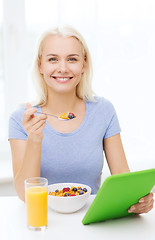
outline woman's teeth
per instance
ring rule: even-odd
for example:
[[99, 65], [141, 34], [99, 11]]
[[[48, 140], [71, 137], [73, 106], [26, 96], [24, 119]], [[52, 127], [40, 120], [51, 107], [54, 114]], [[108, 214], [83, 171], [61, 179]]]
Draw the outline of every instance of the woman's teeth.
[[71, 78], [56, 78], [57, 80], [62, 81], [66, 81], [70, 79]]
[[65, 82], [66, 81], [72, 78], [73, 77], [52, 77], [55, 79], [59, 81]]

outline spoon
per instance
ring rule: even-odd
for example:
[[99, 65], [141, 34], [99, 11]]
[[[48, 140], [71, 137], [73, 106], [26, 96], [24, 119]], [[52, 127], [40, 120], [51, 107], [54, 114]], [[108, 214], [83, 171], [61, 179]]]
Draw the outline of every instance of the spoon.
[[45, 113], [41, 112], [36, 112], [40, 114], [45, 114], [45, 115], [54, 117], [60, 120], [65, 121], [71, 120], [77, 117], [75, 115], [73, 118], [65, 119], [59, 117], [55, 115]]

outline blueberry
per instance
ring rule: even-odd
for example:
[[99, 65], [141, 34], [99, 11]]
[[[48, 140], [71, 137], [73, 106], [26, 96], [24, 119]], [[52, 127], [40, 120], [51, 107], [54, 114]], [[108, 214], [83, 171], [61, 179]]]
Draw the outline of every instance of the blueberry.
[[82, 191], [87, 192], [87, 189], [85, 188], [82, 189], [84, 190]]
[[56, 192], [56, 193], [60, 191], [58, 189], [54, 191]]
[[67, 193], [66, 192], [64, 196], [65, 196], [65, 197], [70, 195]]
[[80, 188], [79, 186], [78, 190], [82, 190], [81, 186]]
[[84, 191], [80, 191], [79, 194], [80, 195], [84, 194]]
[[75, 188], [71, 189], [75, 192], [77, 191], [77, 188], [73, 187]]
[[71, 119], [74, 118], [72, 114], [70, 114], [67, 116]]

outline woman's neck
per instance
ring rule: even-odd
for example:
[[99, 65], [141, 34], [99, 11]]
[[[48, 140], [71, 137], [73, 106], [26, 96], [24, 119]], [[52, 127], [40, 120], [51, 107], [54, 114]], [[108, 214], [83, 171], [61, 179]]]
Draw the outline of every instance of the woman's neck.
[[77, 97], [75, 93], [71, 93], [63, 94], [54, 93], [52, 94], [48, 94], [47, 104], [43, 107], [43, 111], [44, 110], [49, 113], [57, 115], [60, 114], [70, 112], [75, 112], [78, 105], [82, 100]]

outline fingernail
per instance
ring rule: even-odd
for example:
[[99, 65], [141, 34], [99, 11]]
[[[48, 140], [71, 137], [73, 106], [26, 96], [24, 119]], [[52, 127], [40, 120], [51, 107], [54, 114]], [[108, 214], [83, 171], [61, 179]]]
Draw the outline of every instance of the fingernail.
[[139, 200], [140, 203], [144, 202], [144, 199], [143, 198]]
[[133, 207], [130, 208], [129, 211], [130, 212], [134, 211], [135, 209], [134, 205]]

